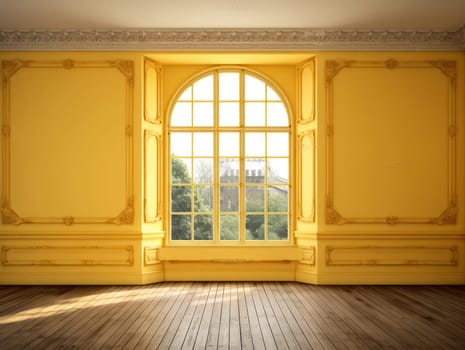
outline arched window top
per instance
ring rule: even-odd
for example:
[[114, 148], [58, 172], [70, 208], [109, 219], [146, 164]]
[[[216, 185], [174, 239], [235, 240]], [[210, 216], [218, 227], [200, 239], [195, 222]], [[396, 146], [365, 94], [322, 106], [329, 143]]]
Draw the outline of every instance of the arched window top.
[[252, 71], [241, 68], [234, 69], [226, 68], [211, 70], [198, 76], [190, 81], [180, 90], [172, 106], [170, 123], [170, 127], [284, 127], [288, 127], [290, 123], [287, 104], [278, 89], [267, 79]]

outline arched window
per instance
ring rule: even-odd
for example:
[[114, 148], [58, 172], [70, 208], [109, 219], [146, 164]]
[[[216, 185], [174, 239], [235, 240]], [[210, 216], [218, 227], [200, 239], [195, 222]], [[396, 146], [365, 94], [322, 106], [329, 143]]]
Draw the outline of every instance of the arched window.
[[170, 178], [170, 221], [168, 226], [171, 241], [245, 242], [252, 241], [289, 241], [290, 175], [290, 125], [287, 105], [276, 88], [262, 76], [245, 69], [225, 69], [211, 70], [195, 78], [180, 91], [170, 108], [169, 138]]

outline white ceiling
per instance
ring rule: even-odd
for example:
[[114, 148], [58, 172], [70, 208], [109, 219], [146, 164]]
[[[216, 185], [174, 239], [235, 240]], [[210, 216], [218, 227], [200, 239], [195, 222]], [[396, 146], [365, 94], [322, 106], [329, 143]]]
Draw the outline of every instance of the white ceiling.
[[328, 28], [351, 29], [411, 29], [456, 30], [465, 24], [465, 0], [0, 0], [0, 29], [94, 29], [127, 28]]

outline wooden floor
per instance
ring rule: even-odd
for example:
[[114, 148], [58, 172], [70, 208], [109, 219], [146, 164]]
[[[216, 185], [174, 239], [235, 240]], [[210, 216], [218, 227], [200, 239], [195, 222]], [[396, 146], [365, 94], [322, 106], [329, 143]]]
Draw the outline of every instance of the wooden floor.
[[465, 349], [465, 286], [314, 286], [295, 283], [163, 283], [145, 286], [0, 286], [0, 349], [206, 349], [313, 349]]

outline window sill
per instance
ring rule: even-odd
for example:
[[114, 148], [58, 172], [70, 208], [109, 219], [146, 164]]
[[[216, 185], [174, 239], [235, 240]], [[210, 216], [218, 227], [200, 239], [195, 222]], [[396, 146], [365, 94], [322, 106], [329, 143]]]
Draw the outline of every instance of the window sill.
[[162, 261], [190, 261], [235, 263], [248, 262], [281, 261], [298, 261], [302, 259], [302, 248], [288, 246], [284, 247], [276, 247], [267, 246], [256, 247], [250, 246], [246, 247], [242, 246], [238, 247], [216, 247], [180, 246], [174, 247], [164, 247], [159, 249], [158, 258]]

